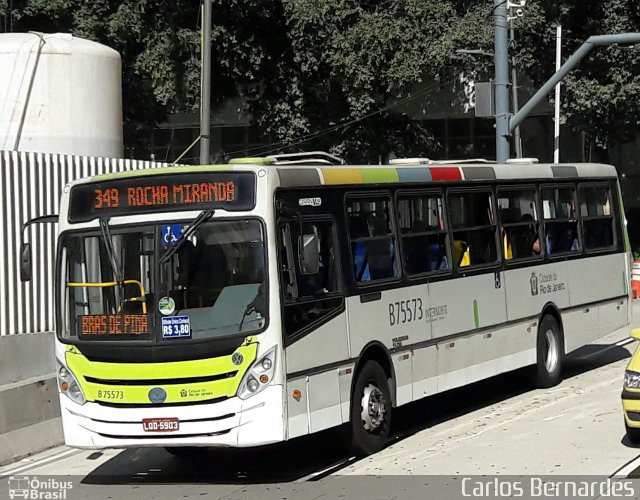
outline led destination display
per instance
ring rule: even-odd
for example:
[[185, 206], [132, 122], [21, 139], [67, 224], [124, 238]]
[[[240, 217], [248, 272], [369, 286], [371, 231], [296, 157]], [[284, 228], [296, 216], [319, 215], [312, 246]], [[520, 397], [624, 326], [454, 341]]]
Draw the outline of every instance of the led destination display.
[[208, 173], [157, 175], [145, 177], [109, 180], [75, 186], [71, 192], [69, 222], [82, 222], [98, 217], [140, 213], [217, 208], [234, 211], [249, 210], [255, 206], [255, 178], [252, 172], [214, 172]]
[[137, 314], [125, 314], [123, 315], [83, 315], [78, 317], [79, 333], [83, 335], [139, 335], [148, 333], [148, 316]]

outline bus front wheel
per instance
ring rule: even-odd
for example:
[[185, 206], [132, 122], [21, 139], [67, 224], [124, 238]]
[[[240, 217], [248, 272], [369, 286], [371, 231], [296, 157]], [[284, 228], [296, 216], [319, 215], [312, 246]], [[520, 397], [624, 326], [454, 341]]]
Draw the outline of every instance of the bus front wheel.
[[552, 315], [545, 315], [540, 323], [537, 336], [537, 362], [535, 366], [534, 379], [535, 386], [539, 388], [546, 388], [554, 386], [560, 382], [562, 365], [563, 349], [562, 333], [557, 321]]
[[391, 400], [389, 386], [386, 374], [382, 367], [375, 361], [367, 361], [357, 373], [351, 400], [350, 430], [352, 451], [358, 456], [366, 456], [381, 450], [386, 445], [389, 436], [391, 420]]

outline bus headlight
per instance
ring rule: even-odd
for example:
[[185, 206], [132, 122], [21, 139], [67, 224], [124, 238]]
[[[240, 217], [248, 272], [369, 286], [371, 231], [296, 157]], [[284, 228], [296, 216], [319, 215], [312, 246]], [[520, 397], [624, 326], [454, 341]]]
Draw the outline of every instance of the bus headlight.
[[272, 382], [276, 364], [276, 348], [274, 347], [259, 359], [254, 362], [248, 370], [241, 383], [238, 390], [238, 397], [244, 400], [260, 392]]
[[640, 373], [628, 370], [626, 370], [624, 377], [624, 382], [623, 384], [624, 388], [640, 389]]
[[84, 395], [80, 386], [72, 372], [62, 364], [58, 363], [57, 377], [59, 390], [77, 404], [83, 405], [86, 401]]

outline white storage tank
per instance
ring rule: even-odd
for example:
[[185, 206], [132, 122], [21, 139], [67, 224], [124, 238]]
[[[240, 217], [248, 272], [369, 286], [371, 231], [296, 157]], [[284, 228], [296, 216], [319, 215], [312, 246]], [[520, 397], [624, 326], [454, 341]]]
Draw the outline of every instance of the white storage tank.
[[117, 51], [98, 43], [64, 34], [9, 33], [0, 35], [0, 150], [41, 152], [110, 157], [123, 157], [121, 77], [121, 58]]

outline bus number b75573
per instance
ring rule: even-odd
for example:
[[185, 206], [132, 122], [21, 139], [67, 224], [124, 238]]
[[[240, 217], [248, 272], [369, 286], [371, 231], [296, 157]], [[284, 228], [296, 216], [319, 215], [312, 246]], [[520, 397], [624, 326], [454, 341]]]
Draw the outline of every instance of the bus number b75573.
[[390, 326], [414, 322], [423, 320], [424, 315], [422, 302], [421, 298], [415, 298], [394, 302], [389, 303], [389, 322]]

